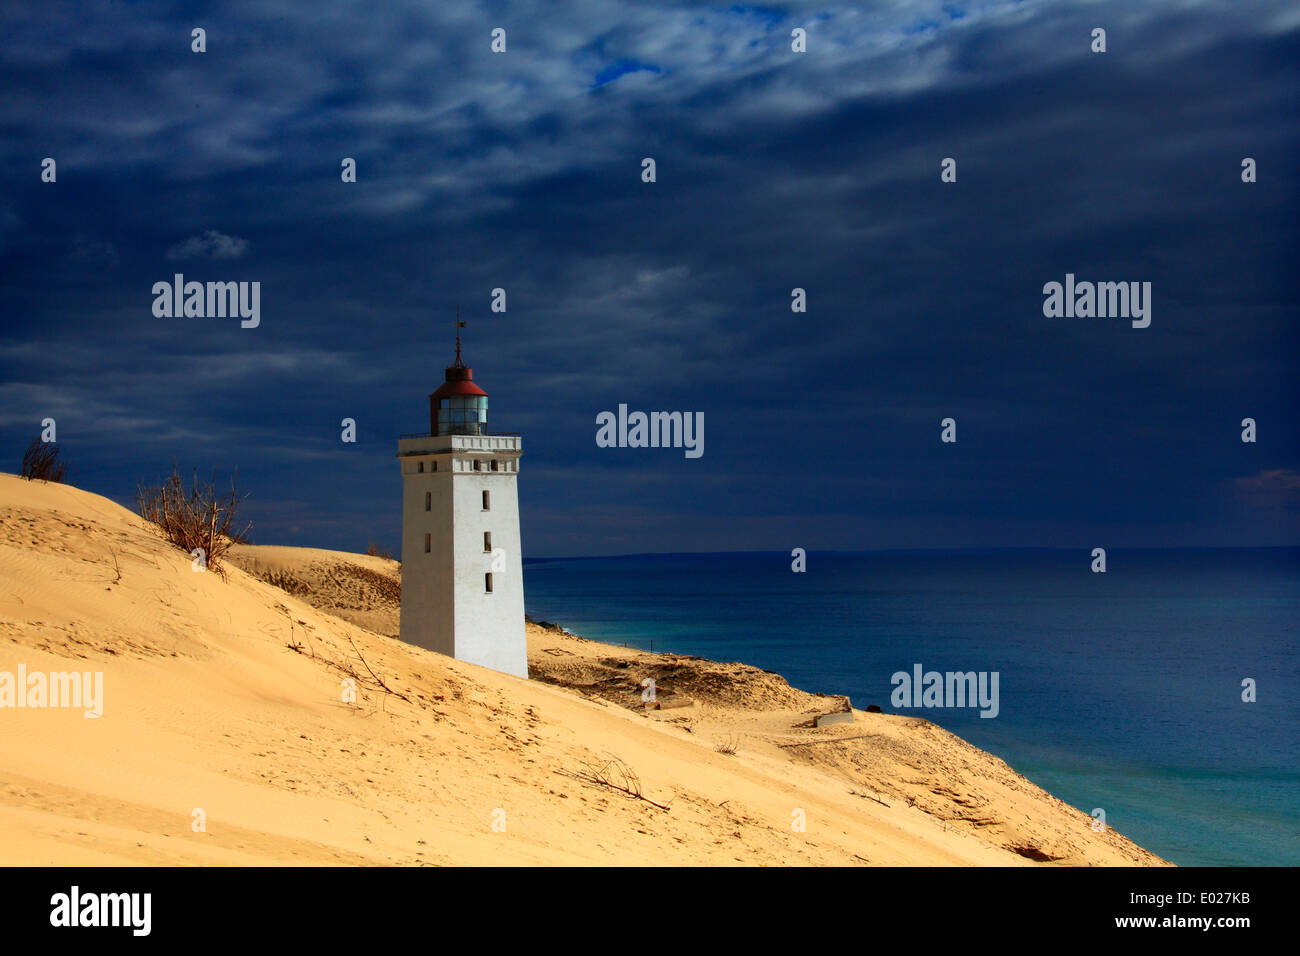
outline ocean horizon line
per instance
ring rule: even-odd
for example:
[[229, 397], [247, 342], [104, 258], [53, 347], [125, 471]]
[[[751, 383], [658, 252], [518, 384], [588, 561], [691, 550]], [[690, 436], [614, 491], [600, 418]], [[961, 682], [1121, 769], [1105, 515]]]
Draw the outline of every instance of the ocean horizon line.
[[[863, 556], [897, 554], [908, 555], [1047, 554], [1060, 554], [1091, 551], [1091, 547], [1041, 547], [991, 546], [986, 547], [938, 548], [891, 548], [854, 550], [805, 548], [806, 553], [842, 556]], [[785, 550], [754, 549], [750, 550], [652, 552], [627, 552], [603, 554], [524, 556], [524, 564], [560, 561], [621, 559], [630, 558], [656, 558], [781, 555], [789, 556], [790, 552]], [[1107, 552], [1136, 553], [1245, 552], [1273, 552], [1300, 551], [1299, 545], [1209, 545], [1154, 547], [1107, 546]]]

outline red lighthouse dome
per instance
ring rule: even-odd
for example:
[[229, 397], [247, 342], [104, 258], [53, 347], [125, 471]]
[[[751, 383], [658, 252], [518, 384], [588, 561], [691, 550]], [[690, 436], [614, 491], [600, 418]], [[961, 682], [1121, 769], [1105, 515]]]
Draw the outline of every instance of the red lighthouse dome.
[[487, 430], [488, 394], [472, 381], [472, 369], [464, 364], [461, 355], [460, 327], [464, 324], [458, 320], [458, 324], [455, 363], [445, 368], [445, 381], [430, 397], [431, 433], [435, 435], [483, 435]]

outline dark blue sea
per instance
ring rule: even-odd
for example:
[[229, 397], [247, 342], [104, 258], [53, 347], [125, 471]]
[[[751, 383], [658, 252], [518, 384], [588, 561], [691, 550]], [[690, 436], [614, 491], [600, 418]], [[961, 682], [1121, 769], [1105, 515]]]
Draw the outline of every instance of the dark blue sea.
[[[1088, 551], [808, 553], [805, 573], [793, 573], [789, 553], [697, 554], [530, 560], [524, 566], [527, 613], [591, 639], [744, 663], [779, 672], [803, 690], [848, 694], [857, 708], [879, 703], [884, 710], [928, 718], [998, 756], [1036, 783], [1087, 813], [1102, 807], [1110, 826], [1179, 865], [1300, 865], [1300, 549], [1212, 550], [1107, 551], [1107, 573], [1093, 574]], [[987, 719], [974, 708], [895, 708], [891, 674], [924, 670], [999, 673], [999, 714]], [[1241, 700], [1246, 677], [1256, 681], [1256, 703]]]

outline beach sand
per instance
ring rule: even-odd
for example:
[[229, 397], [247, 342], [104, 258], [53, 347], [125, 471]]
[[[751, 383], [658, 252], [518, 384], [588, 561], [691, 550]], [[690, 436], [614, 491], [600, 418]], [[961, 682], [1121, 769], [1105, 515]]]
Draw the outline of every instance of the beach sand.
[[[0, 708], [0, 863], [11, 865], [577, 864], [772, 865], [1162, 865], [1163, 861], [1046, 793], [993, 757], [923, 719], [855, 711], [852, 722], [815, 728], [814, 717], [838, 710], [842, 700], [791, 688], [780, 676], [743, 665], [622, 649], [529, 623], [530, 681], [512, 678], [397, 641], [400, 566], [383, 558], [311, 549], [244, 546], [233, 553], [226, 575], [193, 572], [190, 557], [164, 542], [154, 528], [110, 500], [72, 487], [0, 475], [0, 672], [102, 671], [103, 716], [87, 719], [80, 708]], [[640, 682], [653, 677], [662, 710], [643, 707]], [[355, 704], [342, 700], [347, 680], [356, 686]]]

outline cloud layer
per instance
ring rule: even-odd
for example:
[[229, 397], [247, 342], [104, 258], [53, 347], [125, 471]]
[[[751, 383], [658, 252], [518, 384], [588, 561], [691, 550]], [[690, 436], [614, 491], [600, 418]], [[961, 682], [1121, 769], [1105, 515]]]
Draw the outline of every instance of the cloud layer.
[[[1291, 3], [976, 2], [734, 6], [612, 2], [320, 5], [245, 3], [162, 10], [150, 5], [40, 5], [1, 14], [0, 78], [15, 94], [0, 104], [0, 153], [12, 187], [0, 201], [0, 435], [15, 461], [42, 417], [54, 416], [82, 481], [125, 502], [136, 480], [179, 459], [241, 469], [263, 540], [357, 548], [371, 537], [397, 545], [396, 434], [424, 426], [425, 397], [441, 380], [458, 303], [468, 319], [467, 355], [491, 395], [497, 427], [525, 433], [524, 534], [530, 554], [739, 548], [1298, 543], [1300, 522], [1242, 493], [1238, 479], [1300, 466], [1295, 418], [1298, 18]], [[595, 415], [624, 401], [632, 408], [704, 411], [709, 439], [703, 459], [594, 447]], [[150, 288], [184, 266], [187, 279], [262, 282], [262, 324], [153, 318]], [[1153, 326], [1042, 316], [1042, 288], [1070, 272], [1091, 280], [1152, 281]], [[958, 444], [939, 444], [939, 419], [958, 419]], [[358, 420], [358, 445], [339, 442], [341, 418]], [[1259, 442], [1242, 444], [1238, 421], [1259, 420]], [[58, 183], [40, 182], [40, 159], [58, 159]], [[1240, 182], [1242, 157], [1258, 160], [1259, 182]], [[942, 158], [957, 159], [957, 183], [940, 183]], [[507, 289], [508, 312], [489, 312], [492, 289]], [[807, 290], [808, 313], [790, 312], [792, 288]], [[207, 30], [207, 53], [189, 51], [194, 26]], [[1089, 51], [1096, 26], [1107, 29], [1107, 53]], [[657, 183], [641, 182], [642, 158], [656, 159]], [[807, 30], [807, 53], [790, 51], [793, 28]], [[493, 28], [506, 29], [507, 52], [490, 51]], [[340, 181], [343, 159], [356, 159], [357, 183]]]

